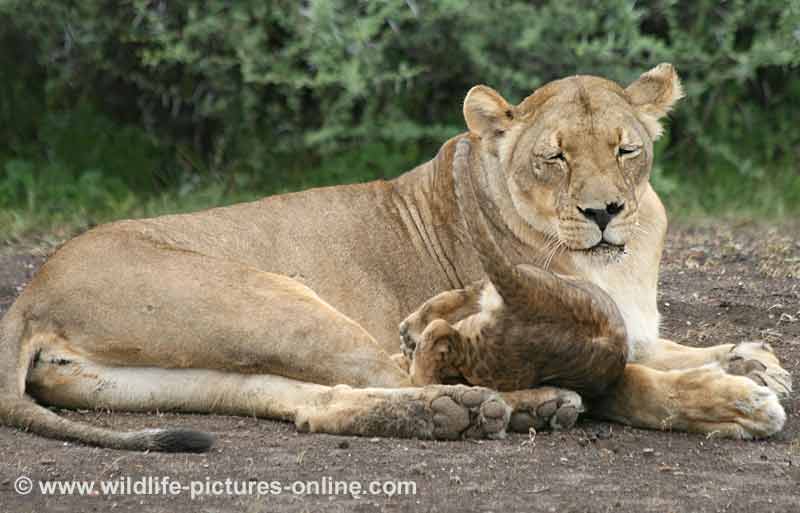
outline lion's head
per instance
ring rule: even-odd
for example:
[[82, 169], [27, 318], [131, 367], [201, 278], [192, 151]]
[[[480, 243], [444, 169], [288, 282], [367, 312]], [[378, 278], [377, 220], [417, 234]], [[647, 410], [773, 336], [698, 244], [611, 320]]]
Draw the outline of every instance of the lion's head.
[[680, 81], [672, 65], [662, 64], [642, 75], [626, 88], [606, 79], [590, 76], [576, 76], [554, 81], [537, 90], [517, 106], [510, 105], [500, 94], [487, 86], [476, 86], [469, 91], [464, 104], [464, 116], [471, 133], [480, 137], [481, 158], [485, 168], [500, 176], [516, 216], [531, 228], [558, 241], [571, 251], [610, 252], [622, 250], [638, 229], [640, 200], [647, 188], [653, 159], [653, 143], [661, 133], [659, 121], [682, 95]]

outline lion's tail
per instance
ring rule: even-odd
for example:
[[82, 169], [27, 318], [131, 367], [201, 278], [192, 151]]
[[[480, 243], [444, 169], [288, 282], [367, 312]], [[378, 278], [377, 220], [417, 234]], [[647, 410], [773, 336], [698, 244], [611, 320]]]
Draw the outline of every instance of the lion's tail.
[[507, 306], [511, 307], [527, 305], [530, 301], [530, 295], [533, 290], [533, 285], [530, 280], [513, 265], [497, 244], [487, 225], [488, 221], [481, 204], [478, 200], [471, 163], [478, 160], [479, 156], [471, 154], [471, 143], [468, 136], [461, 139], [457, 144], [453, 162], [453, 171], [455, 186], [455, 191], [475, 249], [478, 254], [484, 271], [495, 287]]
[[100, 428], [63, 418], [35, 402], [24, 393], [25, 381], [31, 362], [31, 354], [23, 354], [21, 346], [25, 330], [25, 323], [19, 307], [15, 304], [0, 322], [0, 399], [0, 424], [11, 426], [51, 438], [76, 441], [97, 446], [125, 450], [179, 452], [200, 452], [208, 450], [215, 442], [211, 435], [201, 432], [183, 429], [154, 429], [126, 432]]

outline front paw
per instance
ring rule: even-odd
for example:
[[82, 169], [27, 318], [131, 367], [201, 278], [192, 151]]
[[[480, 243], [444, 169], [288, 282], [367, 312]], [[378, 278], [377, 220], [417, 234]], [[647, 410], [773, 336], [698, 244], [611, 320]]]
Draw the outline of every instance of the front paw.
[[730, 374], [747, 377], [759, 385], [768, 387], [777, 395], [780, 400], [786, 400], [792, 392], [792, 378], [790, 373], [782, 368], [770, 345], [764, 342], [745, 342], [734, 346], [724, 359], [722, 363], [723, 369]]
[[669, 417], [663, 420], [663, 429], [675, 428], [704, 433], [708, 436], [713, 436], [743, 439], [757, 439], [771, 436], [783, 429], [786, 419], [786, 414], [776, 394], [770, 389], [745, 376], [732, 375], [713, 365], [678, 372], [671, 400], [674, 401], [674, 410]]
[[401, 368], [405, 373], [409, 373], [412, 361], [406, 357], [403, 353], [397, 353], [390, 356], [393, 362]]

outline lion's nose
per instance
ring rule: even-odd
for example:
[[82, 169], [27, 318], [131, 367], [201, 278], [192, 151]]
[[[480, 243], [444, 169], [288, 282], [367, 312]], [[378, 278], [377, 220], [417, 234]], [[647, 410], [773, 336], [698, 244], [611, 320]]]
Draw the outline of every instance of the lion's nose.
[[605, 230], [605, 229], [612, 219], [615, 216], [624, 209], [624, 203], [620, 203], [612, 202], [613, 203], [608, 203], [605, 209], [588, 208], [584, 209], [578, 207], [578, 210], [587, 218], [594, 221], [598, 226], [601, 232]]

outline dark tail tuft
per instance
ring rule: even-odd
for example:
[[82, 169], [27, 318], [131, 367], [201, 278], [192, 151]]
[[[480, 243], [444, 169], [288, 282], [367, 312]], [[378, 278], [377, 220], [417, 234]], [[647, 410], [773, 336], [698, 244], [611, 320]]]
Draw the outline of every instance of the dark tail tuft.
[[187, 452], [196, 453], [208, 451], [215, 444], [215, 437], [209, 433], [188, 429], [159, 429], [145, 435], [147, 438], [147, 443], [152, 446], [152, 450], [163, 452]]

